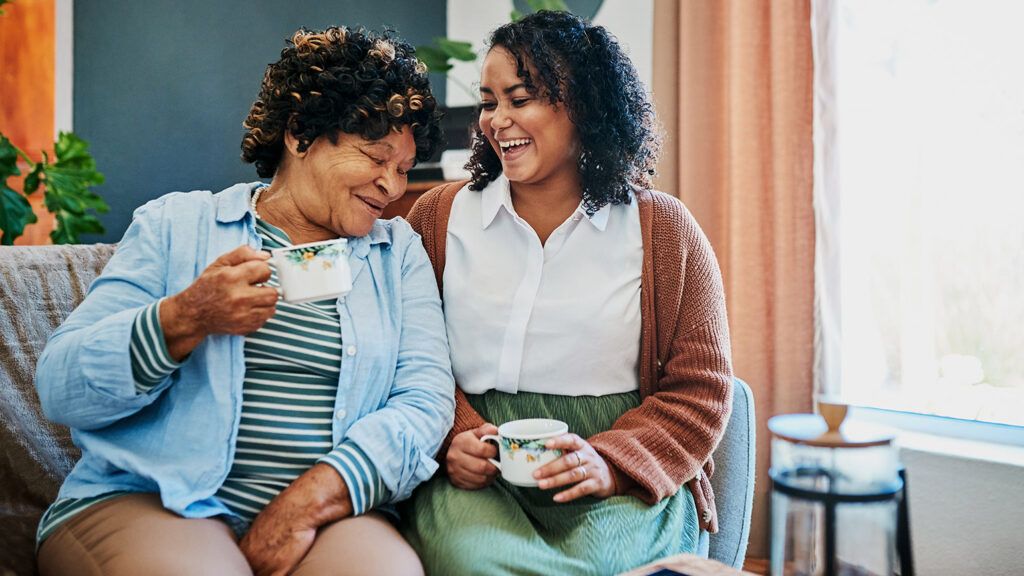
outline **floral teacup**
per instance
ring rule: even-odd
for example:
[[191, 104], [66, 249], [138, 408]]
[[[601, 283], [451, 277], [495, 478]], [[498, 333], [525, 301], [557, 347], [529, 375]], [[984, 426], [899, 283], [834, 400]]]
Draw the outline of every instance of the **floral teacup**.
[[291, 303], [300, 303], [341, 297], [346, 295], [352, 290], [352, 279], [347, 257], [347, 239], [340, 238], [332, 240], [310, 243], [272, 250], [272, 262], [276, 269], [281, 293], [284, 300]]
[[516, 486], [537, 487], [537, 481], [532, 477], [535, 470], [563, 455], [561, 450], [550, 450], [544, 447], [548, 439], [568, 433], [568, 425], [560, 420], [533, 418], [507, 422], [499, 427], [499, 435], [485, 435], [480, 440], [496, 442], [498, 446], [500, 462], [489, 459], [500, 471], [504, 480]]

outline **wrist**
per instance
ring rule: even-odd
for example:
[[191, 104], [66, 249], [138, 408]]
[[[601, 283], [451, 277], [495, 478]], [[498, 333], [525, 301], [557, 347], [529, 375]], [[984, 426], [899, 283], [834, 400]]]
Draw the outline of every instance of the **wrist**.
[[289, 497], [295, 498], [303, 512], [303, 519], [307, 519], [311, 527], [319, 527], [352, 515], [353, 507], [348, 487], [340, 475], [329, 465], [321, 462], [316, 464], [297, 479], [287, 490]]
[[160, 304], [158, 314], [160, 324], [168, 351], [174, 360], [180, 362], [199, 344], [206, 335], [198, 321], [195, 308], [182, 301], [184, 299], [183, 292], [173, 296], [165, 298]]

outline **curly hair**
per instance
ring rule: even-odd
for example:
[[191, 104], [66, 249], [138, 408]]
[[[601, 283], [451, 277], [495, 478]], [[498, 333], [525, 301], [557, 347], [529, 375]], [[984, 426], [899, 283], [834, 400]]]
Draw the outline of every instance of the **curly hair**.
[[317, 137], [325, 136], [336, 144], [339, 131], [375, 140], [385, 137], [390, 131], [410, 127], [415, 141], [417, 161], [424, 161], [431, 157], [441, 141], [440, 113], [428, 82], [426, 66], [416, 59], [414, 48], [393, 36], [389, 30], [379, 34], [361, 28], [331, 27], [323, 31], [297, 30], [288, 41], [278, 61], [267, 66], [259, 94], [243, 124], [246, 130], [241, 145], [243, 162], [255, 163], [258, 175], [265, 178], [273, 176], [282, 157], [286, 129], [299, 141], [298, 151], [306, 151]]
[[[489, 38], [490, 49], [500, 46], [513, 54], [517, 65], [517, 73], [530, 93], [546, 97], [552, 105], [563, 102], [581, 143], [581, 153], [577, 162], [581, 179], [584, 208], [591, 215], [605, 205], [628, 203], [631, 186], [651, 188], [662, 140], [654, 108], [633, 65], [611, 33], [605, 27], [589, 25], [582, 19], [568, 12], [540, 11], [496, 29]], [[472, 174], [471, 190], [482, 190], [502, 172], [500, 160], [478, 126], [467, 168]]]

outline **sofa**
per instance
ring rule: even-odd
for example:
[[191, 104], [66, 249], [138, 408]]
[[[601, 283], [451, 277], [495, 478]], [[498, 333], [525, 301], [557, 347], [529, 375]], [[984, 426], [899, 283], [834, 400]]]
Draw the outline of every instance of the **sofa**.
[[[34, 547], [36, 526], [42, 513], [54, 499], [63, 479], [79, 456], [67, 428], [47, 422], [41, 412], [34, 386], [35, 365], [49, 335], [84, 297], [92, 280], [98, 275], [114, 251], [113, 244], [24, 247], [0, 247], [0, 576], [35, 574]], [[754, 475], [754, 427], [753, 400], [749, 387], [737, 379], [732, 416], [725, 435], [715, 454], [716, 470], [712, 480], [719, 514], [720, 531], [709, 538], [710, 557], [739, 568], [744, 558], [749, 531]]]

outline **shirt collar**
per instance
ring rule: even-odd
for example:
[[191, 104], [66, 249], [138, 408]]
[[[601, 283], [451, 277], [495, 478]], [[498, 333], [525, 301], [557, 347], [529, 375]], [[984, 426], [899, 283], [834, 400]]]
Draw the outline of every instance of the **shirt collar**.
[[[511, 199], [510, 183], [504, 175], [499, 175], [496, 179], [486, 186], [482, 192], [481, 205], [481, 226], [484, 230], [491, 225], [503, 207], [511, 215], [515, 214]], [[595, 229], [602, 232], [606, 229], [610, 213], [611, 205], [607, 204], [591, 216], [587, 215], [582, 201], [573, 213], [586, 218]]]

